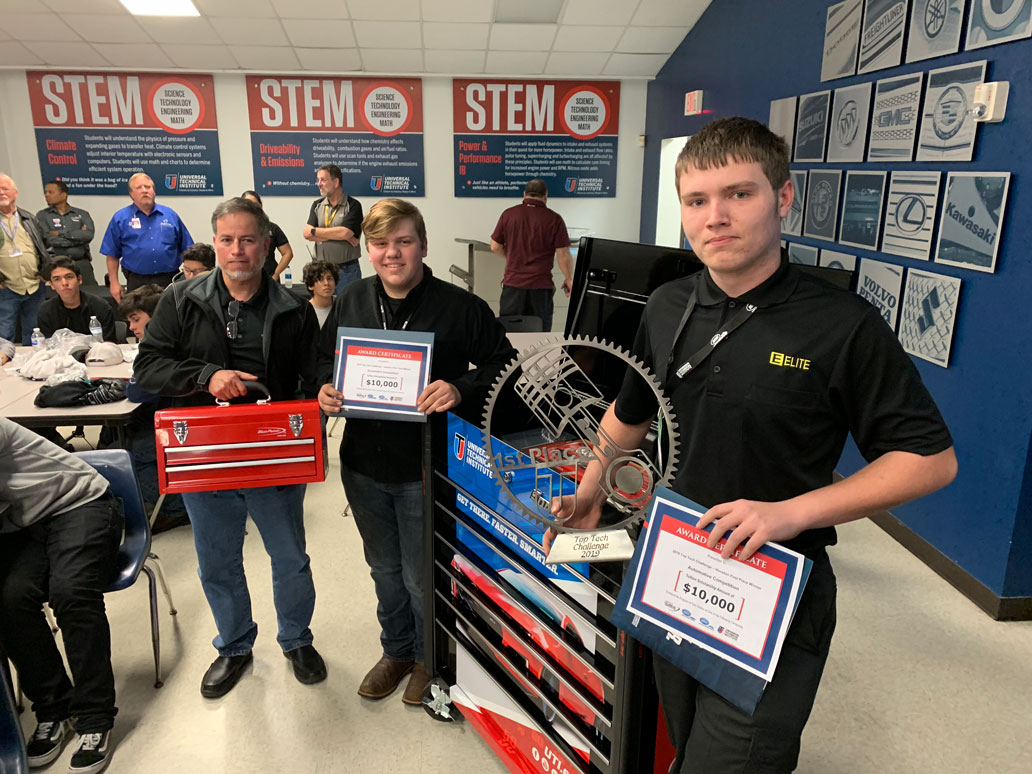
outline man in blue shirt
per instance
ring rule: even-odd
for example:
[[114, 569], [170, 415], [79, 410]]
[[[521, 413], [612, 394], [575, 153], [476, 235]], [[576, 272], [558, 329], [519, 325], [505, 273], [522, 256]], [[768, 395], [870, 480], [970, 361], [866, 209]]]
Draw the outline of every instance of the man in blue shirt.
[[127, 280], [125, 289], [132, 290], [146, 284], [156, 284], [163, 288], [169, 284], [179, 268], [181, 253], [194, 243], [185, 225], [171, 208], [156, 205], [154, 182], [147, 174], [140, 172], [130, 177], [128, 185], [132, 204], [116, 212], [109, 223], [100, 250], [106, 257], [110, 291], [116, 302], [120, 302], [123, 290], [118, 277], [119, 261]]

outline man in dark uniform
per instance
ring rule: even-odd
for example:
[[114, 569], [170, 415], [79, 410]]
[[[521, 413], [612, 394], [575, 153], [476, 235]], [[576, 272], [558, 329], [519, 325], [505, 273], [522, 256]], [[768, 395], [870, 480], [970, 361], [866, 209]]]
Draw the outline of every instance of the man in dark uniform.
[[97, 285], [90, 250], [90, 244], [95, 234], [94, 222], [88, 211], [68, 205], [69, 190], [66, 183], [59, 179], [46, 183], [44, 191], [47, 207], [37, 212], [36, 216], [53, 252], [71, 258], [78, 264], [83, 283], [87, 285]]
[[[879, 313], [863, 299], [798, 272], [780, 249], [780, 221], [792, 204], [787, 145], [763, 125], [740, 117], [713, 122], [691, 138], [677, 160], [676, 176], [684, 233], [706, 268], [694, 276], [663, 285], [648, 301], [633, 351], [654, 373], [672, 402], [680, 430], [681, 463], [672, 488], [709, 509], [698, 526], [713, 524], [710, 548], [726, 535], [725, 559], [741, 545], [743, 562], [768, 541], [777, 541], [813, 559], [813, 568], [774, 674], [753, 716], [748, 716], [662, 658], [655, 657], [657, 683], [670, 736], [678, 754], [671, 771], [716, 774], [792, 773], [797, 762], [801, 735], [815, 698], [835, 625], [835, 580], [825, 548], [835, 543], [835, 525], [864, 517], [936, 491], [953, 480], [957, 467], [951, 437], [916, 369]], [[630, 449], [640, 444], [657, 410], [654, 394], [630, 376], [601, 425], [613, 444]], [[597, 459], [586, 473], [577, 495], [553, 506], [554, 513], [573, 516], [567, 525], [586, 528], [597, 525], [603, 494], [596, 485], [601, 464]], [[850, 432], [869, 465], [833, 484], [834, 469]]]

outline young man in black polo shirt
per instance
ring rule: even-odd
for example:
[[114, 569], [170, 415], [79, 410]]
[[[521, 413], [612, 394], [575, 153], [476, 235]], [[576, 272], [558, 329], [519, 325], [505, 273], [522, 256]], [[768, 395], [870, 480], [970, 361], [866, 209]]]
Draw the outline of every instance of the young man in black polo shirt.
[[101, 299], [82, 292], [83, 279], [78, 263], [67, 256], [56, 256], [47, 268], [50, 285], [59, 297], [45, 301], [39, 309], [38, 324], [43, 335], [49, 338], [57, 329], [66, 328], [81, 334], [90, 334], [89, 323], [91, 317], [96, 316], [101, 325], [103, 340], [113, 342], [117, 341], [114, 316], [110, 304]]
[[[771, 682], [752, 717], [740, 711], [672, 665], [656, 657], [657, 682], [670, 736], [678, 755], [672, 771], [713, 774], [793, 772], [797, 761], [801, 734], [814, 700], [835, 626], [835, 581], [825, 548], [836, 541], [834, 526], [878, 512], [936, 491], [954, 479], [957, 465], [950, 435], [916, 369], [875, 309], [857, 296], [800, 273], [780, 250], [780, 221], [792, 204], [787, 145], [760, 123], [741, 117], [714, 121], [690, 139], [677, 160], [676, 179], [685, 234], [706, 270], [660, 287], [648, 301], [633, 351], [656, 375], [673, 404], [680, 431], [681, 458], [673, 489], [709, 508], [699, 527], [715, 522], [709, 545], [728, 535], [722, 554], [727, 558], [741, 544], [743, 561], [769, 540], [779, 542], [810, 557], [815, 563]], [[631, 449], [641, 442], [656, 412], [655, 396], [630, 377], [601, 425], [615, 445]], [[553, 507], [556, 514], [573, 516], [567, 525], [588, 528], [599, 522], [598, 460], [579, 486], [576, 514], [572, 497]], [[849, 432], [870, 464], [835, 484], [833, 472]]]

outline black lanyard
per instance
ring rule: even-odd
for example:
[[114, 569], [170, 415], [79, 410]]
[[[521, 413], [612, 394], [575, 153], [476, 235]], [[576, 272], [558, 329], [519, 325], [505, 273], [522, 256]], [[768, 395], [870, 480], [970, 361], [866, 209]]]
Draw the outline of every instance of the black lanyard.
[[[682, 379], [691, 371], [697, 368], [713, 351], [720, 344], [734, 331], [751, 318], [757, 307], [752, 304], [745, 304], [741, 310], [728, 321], [709, 339], [708, 343], [689, 356], [675, 372], [677, 377]], [[677, 344], [697, 303], [697, 291], [693, 290], [674, 336], [668, 361], [668, 366], [673, 363]]]
[[[377, 299], [378, 301], [382, 327], [384, 330], [388, 330], [388, 324], [386, 310], [382, 299], [378, 294]], [[399, 330], [406, 330], [410, 322], [415, 310], [413, 310], [398, 329]], [[393, 320], [393, 314], [392, 316], [392, 322]]]

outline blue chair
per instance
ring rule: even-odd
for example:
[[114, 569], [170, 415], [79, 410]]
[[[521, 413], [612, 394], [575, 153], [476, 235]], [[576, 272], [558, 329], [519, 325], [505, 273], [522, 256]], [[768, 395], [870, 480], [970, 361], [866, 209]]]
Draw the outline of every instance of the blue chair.
[[18, 717], [6, 678], [0, 678], [0, 742], [0, 774], [25, 774], [29, 771], [26, 756], [25, 742]]
[[158, 620], [156, 577], [160, 583], [170, 609], [170, 616], [177, 614], [157, 555], [151, 552], [151, 530], [129, 452], [123, 449], [105, 449], [78, 452], [77, 456], [95, 468], [109, 483], [111, 492], [123, 505], [125, 521], [124, 537], [118, 552], [115, 578], [105, 591], [112, 592], [128, 588], [134, 584], [142, 571], [147, 575], [149, 583], [150, 615], [152, 641], [155, 667], [155, 689], [163, 686], [160, 674], [160, 644]]

